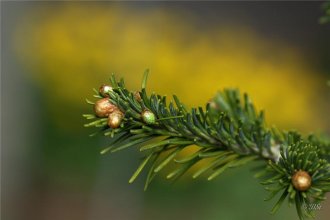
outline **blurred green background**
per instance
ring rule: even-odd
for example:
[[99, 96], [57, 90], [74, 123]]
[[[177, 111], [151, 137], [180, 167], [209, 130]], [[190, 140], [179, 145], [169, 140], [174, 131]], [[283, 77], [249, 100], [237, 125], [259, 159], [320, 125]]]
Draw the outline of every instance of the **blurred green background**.
[[[274, 217], [268, 213], [275, 201], [267, 202], [262, 201], [267, 195], [250, 170], [253, 165], [231, 170], [212, 182], [204, 180], [193, 181], [188, 176], [173, 184], [162, 178], [158, 178], [147, 192], [143, 192], [143, 177], [130, 186], [128, 180], [138, 164], [141, 156], [136, 150], [129, 150], [111, 155], [100, 156], [99, 152], [107, 143], [108, 139], [100, 137], [92, 138], [87, 136], [93, 131], [83, 128], [84, 120], [81, 115], [93, 111], [84, 101], [92, 96], [92, 89], [107, 82], [112, 71], [119, 77], [124, 77], [128, 88], [135, 90], [139, 89], [143, 71], [147, 68], [151, 69], [148, 85], [149, 90], [170, 96], [175, 93], [189, 106], [203, 105], [220, 89], [227, 87], [237, 87], [251, 95], [259, 109], [265, 109], [269, 125], [274, 124], [283, 129], [297, 129], [308, 135], [311, 131], [330, 133], [329, 107], [330, 89], [326, 84], [330, 77], [330, 25], [318, 25], [318, 19], [322, 14], [320, 2], [1, 2], [1, 173], [1, 220], [19, 220], [23, 219], [46, 220], [165, 219], [217, 220], [266, 219], [297, 219], [294, 207], [288, 208], [286, 203]], [[324, 202], [316, 219], [329, 219], [330, 201]]]

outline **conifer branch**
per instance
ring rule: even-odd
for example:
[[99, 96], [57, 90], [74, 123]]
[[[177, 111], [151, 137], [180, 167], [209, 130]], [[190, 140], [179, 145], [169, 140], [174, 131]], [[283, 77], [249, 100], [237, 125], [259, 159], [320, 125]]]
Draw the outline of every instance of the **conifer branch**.
[[[263, 111], [257, 111], [246, 93], [241, 97], [239, 91], [235, 89], [227, 89], [216, 94], [214, 98], [206, 104], [205, 108], [200, 107], [188, 109], [174, 94], [173, 99], [168, 105], [166, 97], [155, 94], [148, 95], [146, 89], [148, 70], [144, 74], [141, 91], [134, 92], [127, 90], [123, 78], [118, 82], [115, 77], [111, 76], [111, 86], [103, 85], [98, 92], [96, 89], [94, 97], [98, 99], [95, 103], [88, 100], [86, 101], [94, 106], [94, 113], [82, 115], [87, 119], [93, 121], [84, 125], [88, 127], [98, 127], [103, 134], [110, 137], [109, 146], [101, 151], [101, 154], [116, 152], [127, 148], [136, 147], [145, 154], [145, 157], [130, 179], [129, 184], [135, 180], [145, 167], [149, 166], [145, 186], [145, 191], [154, 177], [170, 163], [177, 165], [167, 176], [168, 179], [177, 179], [187, 172], [191, 167], [203, 160], [211, 161], [204, 164], [193, 174], [193, 179], [206, 174], [208, 180], [214, 179], [229, 168], [238, 167], [253, 161], [262, 161], [263, 165], [255, 176], [261, 179], [263, 185], [276, 185], [272, 188], [266, 187], [270, 194], [268, 200], [281, 193], [281, 197], [272, 210], [273, 214], [287, 197], [290, 204], [295, 204], [300, 219], [312, 216], [312, 211], [303, 207], [324, 200], [326, 192], [330, 190], [330, 140], [313, 135], [303, 138], [299, 133], [280, 131], [274, 127], [270, 128], [266, 125]], [[184, 157], [178, 157], [180, 152], [192, 145], [198, 146], [199, 150]]]

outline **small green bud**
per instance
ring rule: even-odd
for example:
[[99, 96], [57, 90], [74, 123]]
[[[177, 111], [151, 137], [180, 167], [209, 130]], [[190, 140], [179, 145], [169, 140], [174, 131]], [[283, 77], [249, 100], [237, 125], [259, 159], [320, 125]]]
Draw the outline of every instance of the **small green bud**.
[[142, 117], [143, 121], [147, 124], [155, 124], [156, 120], [155, 114], [149, 110], [144, 110], [142, 113]]

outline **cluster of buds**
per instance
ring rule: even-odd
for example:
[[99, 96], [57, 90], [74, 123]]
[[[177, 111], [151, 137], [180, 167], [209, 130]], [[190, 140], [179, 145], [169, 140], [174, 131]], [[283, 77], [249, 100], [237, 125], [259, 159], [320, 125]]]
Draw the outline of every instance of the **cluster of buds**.
[[104, 98], [97, 101], [94, 106], [94, 111], [97, 117], [108, 117], [108, 126], [114, 129], [119, 127], [121, 124], [122, 120], [124, 116], [124, 113], [120, 111], [120, 109], [115, 105], [111, 103], [109, 97], [109, 93], [112, 92], [112, 87], [107, 85], [102, 85], [99, 90], [100, 95]]
[[[102, 85], [99, 90], [100, 95], [104, 98], [102, 98], [97, 101], [94, 106], [94, 111], [96, 116], [99, 117], [103, 118], [108, 117], [108, 123], [107, 123], [109, 127], [114, 129], [119, 127], [121, 124], [124, 117], [124, 113], [115, 105], [111, 103], [110, 96], [110, 92], [114, 91], [113, 90], [111, 86], [107, 85]], [[141, 119], [147, 124], [151, 125], [156, 123], [156, 118], [155, 114], [151, 111], [147, 109], [145, 109], [141, 114]], [[143, 101], [142, 100], [139, 92], [135, 92], [134, 94], [134, 98], [139, 102]]]

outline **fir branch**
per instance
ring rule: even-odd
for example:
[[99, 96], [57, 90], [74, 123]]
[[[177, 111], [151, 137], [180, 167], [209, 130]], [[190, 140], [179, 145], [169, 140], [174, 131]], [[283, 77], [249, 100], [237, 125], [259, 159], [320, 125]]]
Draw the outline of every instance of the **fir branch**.
[[[324, 194], [330, 190], [330, 165], [328, 160], [326, 160], [326, 155], [324, 155], [320, 147], [304, 141], [294, 133], [287, 133], [287, 146], [282, 145], [280, 153], [281, 157], [277, 163], [270, 161], [268, 167], [266, 168], [268, 172], [263, 174], [264, 178], [263, 184], [268, 185], [276, 185], [276, 188], [267, 188], [271, 193], [271, 198], [281, 191], [283, 191], [283, 195], [273, 209], [274, 213], [278, 209], [277, 205], [281, 200], [287, 197], [290, 204], [294, 204], [295, 203], [298, 214], [301, 220], [305, 217], [312, 217], [312, 210], [304, 208], [307, 204], [307, 208], [311, 204], [316, 204], [325, 199]], [[300, 188], [295, 183], [295, 174], [300, 173], [307, 172], [311, 179], [311, 186], [306, 189]]]
[[[88, 127], [99, 127], [101, 132], [106, 136], [110, 136], [110, 145], [101, 151], [102, 154], [120, 151], [127, 148], [136, 147], [145, 154], [145, 158], [129, 180], [131, 184], [145, 168], [149, 166], [145, 187], [145, 191], [154, 177], [170, 163], [177, 165], [167, 176], [168, 179], [177, 179], [183, 175], [194, 165], [204, 160], [211, 162], [205, 163], [193, 174], [193, 178], [208, 174], [208, 180], [212, 180], [229, 168], [241, 166], [252, 161], [263, 161], [262, 172], [256, 175], [261, 177], [263, 185], [275, 185], [275, 188], [265, 188], [271, 192], [267, 200], [282, 192], [282, 195], [271, 211], [275, 213], [287, 197], [290, 203], [296, 205], [297, 213], [301, 219], [312, 215], [311, 210], [303, 209], [303, 205], [318, 202], [324, 199], [324, 194], [330, 190], [330, 170], [329, 166], [330, 150], [330, 140], [313, 135], [303, 138], [299, 133], [280, 131], [274, 127], [270, 128], [266, 126], [263, 111], [258, 112], [247, 94], [241, 95], [237, 89], [227, 89], [216, 94], [214, 98], [206, 104], [205, 108], [200, 107], [188, 109], [174, 94], [173, 99], [168, 105], [165, 96], [153, 94], [148, 95], [146, 89], [148, 69], [143, 78], [141, 91], [134, 92], [127, 90], [123, 79], [117, 81], [113, 74], [110, 80], [112, 85], [95, 90], [95, 97], [99, 99], [95, 103], [87, 100], [97, 110], [95, 114], [87, 114], [83, 115], [87, 120], [94, 120], [84, 125]], [[181, 151], [195, 144], [199, 149], [195, 152], [182, 158], [177, 158]]]

